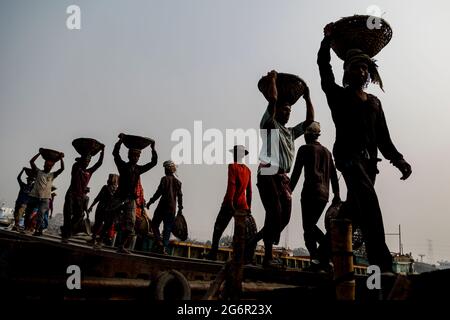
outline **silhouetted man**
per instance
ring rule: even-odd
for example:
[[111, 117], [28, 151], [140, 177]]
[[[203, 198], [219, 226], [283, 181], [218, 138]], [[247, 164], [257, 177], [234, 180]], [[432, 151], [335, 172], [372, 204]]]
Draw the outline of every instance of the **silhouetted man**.
[[379, 99], [375, 96], [364, 91], [369, 81], [379, 84], [382, 89], [382, 82], [375, 63], [370, 57], [360, 50], [356, 49], [349, 50], [344, 61], [344, 68], [343, 87], [335, 83], [335, 79], [330, 62], [330, 24], [324, 30], [325, 35], [318, 53], [318, 62], [322, 88], [326, 95], [328, 103], [336, 129], [336, 140], [334, 145], [333, 152], [337, 169], [342, 172], [347, 186], [347, 200], [342, 209], [343, 213], [352, 219], [354, 224], [360, 226], [366, 243], [366, 247], [369, 263], [374, 265], [378, 265], [382, 271], [392, 272], [392, 258], [386, 244], [381, 210], [374, 187], [378, 161], [377, 154], [379, 149], [383, 155], [388, 160], [401, 171], [403, 181], [411, 175], [411, 167], [397, 150], [391, 140], [384, 113]]
[[252, 190], [251, 183], [251, 170], [241, 161], [248, 152], [243, 145], [236, 145], [229, 151], [233, 152], [233, 156], [234, 162], [228, 165], [228, 180], [226, 193], [219, 212], [215, 222], [212, 240], [211, 250], [205, 258], [212, 260], [216, 260], [220, 239], [224, 231], [233, 217], [236, 210], [245, 211], [251, 211]]
[[29, 195], [34, 185], [35, 179], [31, 174], [27, 176], [26, 183], [22, 181], [22, 175], [26, 168], [23, 168], [20, 172], [17, 178], [18, 183], [20, 188], [18, 196], [16, 200], [14, 214], [14, 225], [12, 230], [19, 231], [19, 225], [20, 221], [24, 214], [29, 200]]
[[293, 193], [304, 167], [304, 182], [301, 194], [302, 223], [304, 232], [304, 239], [306, 247], [310, 253], [311, 266], [324, 268], [328, 268], [330, 249], [329, 242], [327, 238], [317, 225], [317, 223], [324, 210], [329, 198], [329, 187], [331, 182], [334, 195], [333, 203], [340, 202], [339, 185], [336, 171], [331, 153], [328, 149], [320, 144], [318, 140], [321, 130], [318, 122], [313, 122], [306, 128], [304, 136], [306, 144], [301, 146], [298, 151], [293, 171], [291, 177], [291, 189]]
[[128, 248], [131, 243], [134, 231], [136, 215], [135, 211], [136, 207], [136, 189], [140, 175], [148, 171], [157, 164], [157, 154], [155, 150], [155, 142], [151, 141], [152, 155], [151, 162], [141, 166], [137, 164], [142, 150], [130, 148], [128, 154], [129, 162], [123, 161], [120, 155], [120, 148], [123, 142], [122, 139], [124, 135], [119, 133], [119, 141], [115, 144], [113, 152], [114, 160], [119, 172], [119, 186], [115, 196], [120, 204], [117, 210], [121, 211], [120, 222], [124, 240], [117, 252], [125, 253], [129, 253]]
[[97, 163], [90, 168], [88, 168], [91, 160], [91, 155], [86, 155], [76, 158], [72, 168], [70, 185], [66, 193], [63, 210], [64, 218], [64, 224], [62, 228], [62, 235], [63, 241], [67, 241], [67, 239], [71, 237], [74, 228], [83, 219], [84, 211], [88, 209], [85, 206], [86, 189], [88, 188], [88, 184], [94, 172], [102, 165], [104, 157], [104, 146], [103, 146]]
[[[182, 214], [183, 206], [182, 183], [175, 175], [176, 170], [176, 166], [174, 162], [170, 160], [163, 162], [165, 176], [161, 178], [160, 183], [156, 191], [147, 204], [147, 208], [159, 199], [160, 200], [154, 213], [152, 221], [152, 226], [157, 245], [161, 246], [162, 241], [163, 253], [168, 254], [170, 234], [171, 234], [175, 220], [176, 208], [178, 204], [178, 210], [177, 214]], [[162, 240], [159, 229], [161, 222], [163, 222], [163, 233]]]
[[[279, 243], [281, 233], [289, 222], [291, 214], [291, 191], [289, 186], [290, 180], [287, 174], [290, 170], [295, 156], [295, 148], [294, 141], [304, 133], [304, 129], [314, 120], [314, 111], [309, 94], [309, 89], [306, 87], [304, 94], [307, 109], [306, 114], [306, 120], [291, 128], [285, 126], [289, 120], [291, 111], [291, 106], [288, 102], [278, 98], [278, 93], [276, 83], [277, 75], [277, 71], [272, 71], [267, 74], [270, 78], [270, 84], [266, 97], [270, 102], [263, 116], [259, 128], [269, 131], [267, 137], [274, 134], [278, 135], [279, 144], [273, 148], [269, 144], [273, 139], [263, 140], [268, 150], [264, 150], [260, 156], [260, 164], [258, 170], [257, 181], [257, 185], [263, 205], [265, 209], [265, 219], [264, 226], [250, 242], [247, 250], [254, 251], [259, 240], [263, 239], [265, 248], [265, 252], [263, 264], [266, 267], [279, 266], [273, 263], [272, 251], [273, 245]], [[247, 256], [252, 255], [247, 252]]]
[[31, 228], [31, 218], [34, 207], [38, 209], [36, 223], [36, 229], [33, 235], [38, 236], [42, 236], [42, 230], [44, 215], [49, 208], [49, 201], [51, 198], [52, 187], [54, 179], [62, 173], [64, 169], [64, 164], [63, 160], [64, 154], [60, 153], [60, 162], [61, 166], [59, 170], [52, 172], [51, 171], [54, 165], [54, 162], [50, 160], [45, 160], [44, 166], [43, 170], [38, 169], [34, 161], [39, 157], [40, 153], [37, 153], [30, 161], [31, 168], [36, 174], [36, 180], [32, 190], [29, 195], [30, 197], [27, 207], [25, 217], [25, 224], [27, 228]]

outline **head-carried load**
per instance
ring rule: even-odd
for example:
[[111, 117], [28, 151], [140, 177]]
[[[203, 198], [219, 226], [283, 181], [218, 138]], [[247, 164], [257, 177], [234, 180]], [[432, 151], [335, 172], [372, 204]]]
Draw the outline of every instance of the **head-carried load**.
[[[347, 52], [351, 49], [359, 49], [371, 58], [378, 54], [390, 41], [392, 37], [392, 30], [389, 24], [384, 19], [365, 15], [353, 15], [355, 16], [345, 17], [331, 24], [330, 29], [331, 47], [339, 58], [346, 61]], [[370, 25], [370, 22], [374, 19], [375, 25]]]
[[[277, 77], [276, 82], [278, 97], [278, 102], [284, 103], [291, 106], [295, 104], [297, 101], [304, 93], [306, 85], [304, 81], [299, 77], [295, 75], [291, 74], [283, 73], [277, 73]], [[258, 88], [268, 101], [268, 97], [267, 95], [269, 86], [271, 81], [268, 76], [263, 76], [258, 82]]]
[[84, 158], [89, 158], [95, 156], [104, 146], [103, 144], [92, 138], [77, 138], [72, 141], [72, 144], [76, 151]]
[[131, 150], [136, 151], [134, 152], [139, 152], [144, 149], [148, 146], [153, 142], [153, 140], [149, 138], [139, 136], [124, 134], [122, 133], [118, 136], [120, 136], [125, 146]]
[[371, 82], [378, 85], [383, 91], [383, 86], [382, 81], [377, 69], [376, 61], [372, 58], [382, 50], [390, 41], [392, 37], [392, 30], [389, 24], [382, 18], [365, 15], [353, 15], [355, 16], [345, 17], [327, 26], [329, 34], [331, 40], [330, 44], [336, 55], [344, 61], [344, 69], [348, 68], [353, 62], [363, 62], [367, 64]]
[[64, 157], [64, 154], [58, 151], [57, 151], [50, 149], [45, 148], [41, 148], [40, 147], [39, 152], [44, 159], [44, 160], [54, 162], [60, 161], [59, 160]]

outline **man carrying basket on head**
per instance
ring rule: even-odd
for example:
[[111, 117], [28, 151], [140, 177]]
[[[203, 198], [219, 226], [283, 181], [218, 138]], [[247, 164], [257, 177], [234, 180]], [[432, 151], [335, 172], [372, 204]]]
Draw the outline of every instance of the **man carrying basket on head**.
[[[269, 84], [264, 94], [269, 103], [260, 123], [260, 128], [267, 131], [267, 135], [263, 139], [263, 144], [257, 178], [257, 185], [264, 208], [266, 212], [264, 226], [250, 242], [247, 251], [247, 257], [251, 256], [259, 240], [264, 239], [265, 252], [263, 266], [268, 267], [279, 266], [273, 263], [272, 251], [273, 245], [279, 243], [281, 233], [289, 222], [291, 214], [291, 191], [289, 186], [290, 180], [287, 174], [290, 170], [295, 156], [295, 148], [294, 141], [303, 134], [305, 129], [314, 119], [314, 110], [310, 99], [308, 87], [303, 82], [304, 90], [304, 97], [306, 104], [306, 120], [291, 128], [285, 126], [289, 120], [292, 106], [300, 96], [293, 100], [281, 95], [278, 91], [282, 89], [277, 87], [277, 77], [282, 76], [275, 71], [270, 71], [267, 76]], [[271, 146], [274, 142], [279, 144]]]
[[[27, 204], [29, 200], [29, 195], [33, 187], [35, 180], [32, 170], [24, 167], [20, 172], [17, 178], [18, 183], [20, 188], [18, 196], [15, 204], [14, 217], [14, 224], [12, 228], [13, 231], [19, 231], [20, 227], [19, 226], [20, 221], [24, 214], [27, 207]], [[26, 183], [22, 181], [22, 177], [23, 172], [27, 173]]]
[[88, 168], [91, 160], [91, 154], [87, 153], [75, 159], [75, 162], [72, 167], [70, 185], [66, 193], [63, 210], [64, 220], [64, 224], [62, 228], [62, 240], [65, 242], [71, 237], [77, 226], [83, 218], [84, 212], [88, 209], [85, 203], [86, 192], [90, 179], [95, 171], [102, 165], [104, 157], [104, 145], [101, 145], [101, 151], [98, 161], [90, 168]]
[[322, 88], [326, 95], [328, 103], [336, 129], [336, 140], [334, 145], [333, 152], [337, 169], [342, 172], [347, 186], [347, 200], [342, 208], [343, 214], [351, 218], [354, 224], [360, 226], [365, 240], [369, 263], [380, 267], [382, 272], [392, 272], [392, 258], [386, 244], [382, 216], [376, 192], [374, 188], [375, 178], [378, 172], [377, 162], [382, 160], [377, 158], [378, 148], [383, 155], [388, 160], [401, 171], [403, 181], [411, 175], [411, 167], [403, 158], [402, 154], [398, 152], [391, 140], [381, 103], [377, 97], [364, 91], [369, 81], [379, 84], [382, 89], [382, 82], [377, 70], [377, 66], [370, 56], [358, 49], [348, 50], [344, 62], [344, 68], [343, 87], [335, 83], [335, 79], [330, 62], [330, 49], [332, 38], [333, 24], [328, 24], [324, 30], [325, 37], [322, 41], [317, 60], [320, 72]]
[[[147, 141], [145, 145], [140, 145], [131, 140], [143, 139], [142, 137], [128, 136], [120, 133], [118, 142], [115, 144], [113, 152], [114, 160], [119, 172], [119, 186], [116, 195], [116, 201], [120, 204], [117, 208], [120, 212], [120, 221], [123, 237], [123, 241], [117, 252], [129, 253], [128, 248], [131, 243], [134, 233], [136, 214], [136, 190], [140, 175], [148, 171], [157, 164], [157, 154], [155, 148], [155, 141], [146, 138], [152, 149], [152, 158], [150, 162], [144, 165], [137, 165], [140, 157], [141, 150], [147, 146]], [[123, 161], [120, 155], [120, 148], [125, 139], [127, 139], [126, 144], [129, 148], [128, 156], [129, 162]]]
[[[64, 162], [63, 160], [64, 154], [51, 150], [51, 156], [48, 156], [49, 149], [41, 149], [39, 151], [30, 161], [31, 168], [36, 173], [36, 177], [34, 185], [29, 195], [29, 200], [25, 214], [25, 226], [30, 229], [31, 225], [31, 221], [32, 213], [34, 208], [38, 208], [36, 227], [36, 229], [33, 235], [38, 236], [42, 236], [42, 224], [45, 212], [49, 209], [49, 201], [51, 197], [52, 187], [54, 179], [64, 171]], [[43, 170], [38, 169], [35, 163], [36, 159], [41, 155], [43, 156], [45, 161]], [[54, 172], [51, 172], [54, 164], [58, 159], [60, 162], [60, 169]]]

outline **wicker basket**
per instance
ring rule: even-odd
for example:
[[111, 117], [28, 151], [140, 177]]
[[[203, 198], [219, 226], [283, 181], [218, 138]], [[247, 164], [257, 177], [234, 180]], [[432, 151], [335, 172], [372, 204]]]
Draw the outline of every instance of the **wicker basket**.
[[256, 235], [257, 231], [257, 227], [256, 222], [252, 215], [251, 214], [247, 214], [245, 218], [245, 238], [247, 242], [246, 243], [249, 241]]
[[130, 149], [136, 149], [140, 150], [144, 149], [148, 146], [153, 142], [153, 140], [149, 138], [139, 136], [129, 135], [124, 134], [122, 138], [122, 140], [125, 146]]
[[339, 202], [337, 203], [332, 203], [329, 207], [326, 212], [324, 222], [326, 231], [330, 231], [331, 225], [331, 220], [342, 218], [342, 213], [341, 209], [343, 202]]
[[137, 230], [138, 234], [142, 236], [142, 235], [147, 236], [153, 236], [152, 227], [151, 229], [152, 222], [150, 218], [148, 217], [146, 213], [143, 213], [141, 217], [140, 218], [136, 220]]
[[331, 38], [331, 46], [337, 56], [343, 60], [345, 60], [347, 51], [351, 49], [359, 49], [371, 57], [373, 57], [377, 54], [388, 44], [392, 37], [392, 30], [389, 24], [384, 19], [380, 18], [380, 28], [369, 29], [367, 26], [368, 19], [373, 19], [373, 17], [366, 15], [356, 15], [348, 17], [344, 17], [333, 24], [330, 36]]
[[96, 140], [91, 138], [79, 138], [72, 141], [72, 144], [76, 151], [82, 156], [94, 156], [105, 146]]
[[51, 149], [44, 148], [40, 148], [39, 151], [39, 152], [44, 159], [44, 160], [48, 161], [52, 161], [55, 162], [60, 160], [62, 155], [63, 154], [59, 152]]
[[[299, 77], [295, 75], [284, 73], [278, 73], [276, 83], [278, 95], [278, 101], [282, 101], [292, 106], [292, 105], [296, 103], [298, 99], [302, 96], [305, 90], [306, 85], [304, 81]], [[268, 101], [267, 92], [270, 84], [270, 80], [268, 76], [264, 76], [259, 80], [258, 84], [258, 88]]]
[[172, 231], [173, 235], [183, 241], [187, 240], [188, 236], [188, 229], [186, 221], [183, 215], [182, 214], [178, 214], [175, 219], [173, 226], [173, 230]]

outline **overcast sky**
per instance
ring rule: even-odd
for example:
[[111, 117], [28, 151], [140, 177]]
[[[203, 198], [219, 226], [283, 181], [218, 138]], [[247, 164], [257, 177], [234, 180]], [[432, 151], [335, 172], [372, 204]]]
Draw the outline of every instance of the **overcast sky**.
[[[368, 90], [378, 96], [382, 102], [393, 141], [414, 170], [408, 181], [400, 181], [400, 173], [385, 160], [381, 164], [376, 186], [382, 208], [386, 232], [396, 232], [401, 223], [404, 251], [426, 255], [425, 260], [450, 259], [449, 207], [450, 185], [450, 107], [447, 99], [450, 81], [450, 66], [448, 62], [448, 16], [450, 5], [448, 1], [264, 1], [260, 0], [112, 1], [31, 1], [1, 0], [0, 11], [0, 200], [12, 208], [18, 191], [16, 176], [41, 146], [65, 152], [66, 171], [54, 182], [57, 187], [56, 212], [62, 212], [63, 199], [70, 180], [70, 169], [77, 154], [70, 143], [78, 137], [93, 137], [107, 145], [104, 164], [91, 179], [91, 197], [95, 196], [111, 172], [116, 172], [111, 153], [119, 132], [154, 137], [160, 160], [157, 167], [142, 177], [146, 198], [152, 196], [163, 173], [162, 162], [170, 157], [172, 148], [177, 144], [170, 138], [174, 129], [185, 128], [193, 133], [194, 121], [201, 120], [205, 129], [257, 129], [267, 103], [256, 87], [259, 78], [271, 69], [297, 74], [309, 83], [317, 120], [322, 126], [321, 142], [331, 150], [334, 140], [335, 131], [320, 83], [316, 59], [324, 25], [345, 16], [365, 13], [369, 5], [377, 5], [393, 28], [393, 39], [377, 58], [386, 93], [371, 85]], [[206, 240], [211, 238], [213, 225], [226, 189], [227, 165], [180, 165], [179, 176], [183, 183], [185, 214], [189, 224], [190, 238]], [[300, 214], [300, 187], [294, 193], [292, 219], [280, 242], [294, 248], [304, 245]], [[81, 30], [68, 30], [66, 7], [76, 3], [81, 9]], [[252, 165], [254, 185], [253, 212], [259, 228], [264, 223], [264, 213], [256, 186], [256, 166]], [[303, 98], [293, 108], [290, 124], [294, 125], [306, 117]], [[333, 54], [333, 66], [338, 81], [342, 76], [342, 62]], [[398, 237], [386, 236], [390, 250], [398, 251]], [[150, 150], [143, 150], [141, 164], [150, 160]], [[300, 137], [297, 147], [305, 142]]]

